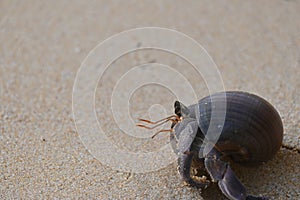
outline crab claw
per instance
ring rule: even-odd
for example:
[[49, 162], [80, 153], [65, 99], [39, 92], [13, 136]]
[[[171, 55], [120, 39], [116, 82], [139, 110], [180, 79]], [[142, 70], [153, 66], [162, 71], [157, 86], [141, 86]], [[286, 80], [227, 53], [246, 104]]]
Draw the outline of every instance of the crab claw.
[[207, 170], [211, 177], [215, 182], [218, 182], [218, 185], [223, 194], [228, 198], [232, 200], [265, 200], [268, 198], [262, 197], [247, 196], [247, 193], [245, 188], [241, 182], [239, 180], [231, 168], [228, 163], [225, 162], [220, 159], [220, 153], [215, 149], [213, 149], [207, 156], [204, 161], [206, 170]]
[[227, 168], [224, 174], [224, 177], [218, 183], [219, 187], [225, 196], [227, 196], [229, 199], [242, 200], [246, 199], [246, 190], [245, 188], [238, 179], [230, 167], [231, 166], [227, 166]]
[[195, 180], [190, 176], [190, 172], [193, 155], [193, 153], [191, 152], [187, 152], [187, 153], [180, 155], [178, 161], [178, 169], [179, 173], [181, 176], [184, 182], [185, 182], [191, 186], [199, 188], [206, 188], [209, 184], [209, 182], [203, 182]]

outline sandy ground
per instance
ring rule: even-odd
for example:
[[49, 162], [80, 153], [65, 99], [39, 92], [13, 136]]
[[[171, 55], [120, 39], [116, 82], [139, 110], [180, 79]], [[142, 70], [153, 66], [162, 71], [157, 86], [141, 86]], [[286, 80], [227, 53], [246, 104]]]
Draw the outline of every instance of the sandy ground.
[[[300, 2], [295, 0], [270, 2], [266, 1], [109, 1], [22, 1], [4, 1], [0, 2], [0, 176], [0, 199], [7, 199], [76, 199], [225, 199], [214, 184], [201, 194], [198, 190], [183, 185], [179, 180], [175, 162], [158, 171], [136, 174], [114, 170], [94, 158], [84, 146], [75, 127], [72, 111], [72, 91], [77, 71], [88, 53], [99, 43], [109, 37], [122, 31], [137, 27], [152, 26], [163, 27], [178, 30], [192, 37], [206, 49], [217, 65], [227, 90], [242, 90], [256, 93], [270, 101], [281, 114], [284, 124], [284, 146], [274, 158], [263, 166], [248, 169], [238, 166], [233, 167], [251, 194], [263, 195], [278, 199], [300, 199], [300, 193], [300, 106], [299, 102], [300, 72]], [[165, 63], [181, 71], [191, 82], [200, 96], [207, 95], [204, 82], [194, 77], [190, 68], [181, 60], [164, 52], [150, 50], [130, 54], [112, 64], [97, 87], [95, 108], [99, 120], [112, 138], [123, 137], [116, 124], [112, 123], [108, 105], [112, 89], [118, 79], [128, 67], [150, 62]], [[138, 117], [153, 104], [165, 105], [168, 113], [173, 113], [172, 109], [174, 97], [163, 88], [151, 85], [138, 91], [131, 98], [132, 106], [130, 110], [132, 117]]]

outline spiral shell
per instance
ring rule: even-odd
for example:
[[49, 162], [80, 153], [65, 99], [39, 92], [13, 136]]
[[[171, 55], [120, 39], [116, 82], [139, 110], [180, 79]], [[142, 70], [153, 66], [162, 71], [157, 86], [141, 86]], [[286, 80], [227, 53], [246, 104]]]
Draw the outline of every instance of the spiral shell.
[[[226, 116], [221, 135], [216, 145], [221, 151], [232, 158], [236, 162], [255, 164], [267, 161], [274, 156], [281, 146], [283, 137], [283, 125], [279, 114], [271, 104], [262, 98], [256, 95], [244, 92], [234, 91], [229, 91], [225, 93], [226, 95]], [[206, 134], [211, 121], [212, 111], [213, 106], [224, 103], [224, 93], [216, 93], [202, 99], [198, 102], [198, 106], [200, 114], [199, 122], [199, 126], [203, 134]], [[215, 126], [218, 124], [211, 123]]]

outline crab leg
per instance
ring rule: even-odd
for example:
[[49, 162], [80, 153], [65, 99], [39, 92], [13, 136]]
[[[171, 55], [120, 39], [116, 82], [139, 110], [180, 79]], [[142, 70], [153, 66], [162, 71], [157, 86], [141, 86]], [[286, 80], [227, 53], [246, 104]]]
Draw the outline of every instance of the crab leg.
[[179, 156], [178, 161], [178, 169], [179, 173], [183, 180], [184, 181], [190, 185], [193, 186], [200, 188], [206, 188], [209, 184], [210, 183], [204, 182], [200, 182], [195, 180], [191, 178], [190, 173], [191, 165], [193, 157], [193, 153], [191, 152], [187, 152], [189, 153], [182, 154]]
[[229, 164], [221, 160], [221, 155], [214, 147], [209, 154], [206, 157], [204, 162], [206, 169], [210, 175], [213, 180], [213, 181], [218, 182], [219, 187], [224, 195], [228, 198], [232, 200], [265, 200], [268, 198], [262, 197], [247, 196], [245, 187], [243, 185], [239, 180], [229, 165]]
[[190, 122], [186, 121], [187, 123], [182, 130], [178, 130], [176, 131], [180, 131], [180, 136], [178, 139], [178, 169], [179, 173], [184, 181], [190, 185], [195, 186], [199, 188], [205, 188], [210, 184], [206, 182], [197, 181], [193, 179], [192, 179], [190, 174], [192, 161], [194, 155], [198, 157], [197, 153], [192, 151], [192, 145], [195, 138], [198, 130], [198, 126], [196, 121], [192, 121]]

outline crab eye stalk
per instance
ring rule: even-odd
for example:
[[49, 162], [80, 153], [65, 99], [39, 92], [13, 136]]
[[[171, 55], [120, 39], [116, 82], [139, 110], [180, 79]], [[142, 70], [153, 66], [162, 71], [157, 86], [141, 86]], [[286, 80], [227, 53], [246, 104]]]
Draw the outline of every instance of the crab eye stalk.
[[174, 106], [174, 111], [176, 115], [180, 118], [184, 117], [189, 116], [190, 112], [189, 108], [185, 106], [185, 105], [178, 101], [175, 101]]
[[180, 118], [182, 116], [181, 109], [181, 103], [179, 101], [175, 101], [174, 106], [175, 111], [174, 111], [176, 115]]

